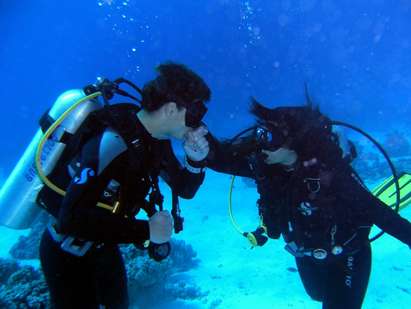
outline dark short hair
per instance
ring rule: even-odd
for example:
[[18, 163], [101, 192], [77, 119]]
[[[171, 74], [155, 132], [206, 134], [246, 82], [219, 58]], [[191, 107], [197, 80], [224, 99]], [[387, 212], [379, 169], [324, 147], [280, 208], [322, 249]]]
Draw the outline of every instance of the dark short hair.
[[200, 76], [184, 65], [171, 62], [167, 62], [159, 65], [156, 69], [157, 73], [157, 77], [145, 84], [142, 90], [142, 107], [148, 111], [153, 111], [158, 109], [167, 102], [174, 102], [180, 107], [186, 107], [190, 105], [190, 103], [197, 101], [209, 101], [211, 94], [211, 92], [208, 86]]

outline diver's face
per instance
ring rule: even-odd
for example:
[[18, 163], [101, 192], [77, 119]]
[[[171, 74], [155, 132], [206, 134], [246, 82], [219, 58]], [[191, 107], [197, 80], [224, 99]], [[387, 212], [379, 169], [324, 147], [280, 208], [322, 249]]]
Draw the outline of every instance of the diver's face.
[[183, 138], [187, 133], [190, 129], [190, 128], [186, 126], [185, 120], [186, 116], [186, 108], [180, 108], [174, 103], [169, 103], [170, 105], [167, 111], [167, 117], [168, 135], [171, 137], [178, 139], [183, 139]]
[[287, 166], [295, 163], [298, 157], [295, 151], [292, 150], [284, 147], [281, 147], [274, 151], [266, 150], [263, 149], [262, 152], [266, 155], [265, 162], [266, 164], [270, 165], [275, 164], [279, 164]]

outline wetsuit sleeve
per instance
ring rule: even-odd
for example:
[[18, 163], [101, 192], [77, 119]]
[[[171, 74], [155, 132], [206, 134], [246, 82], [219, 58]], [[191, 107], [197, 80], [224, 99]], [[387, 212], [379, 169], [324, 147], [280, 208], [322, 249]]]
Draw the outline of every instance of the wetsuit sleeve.
[[[101, 137], [92, 139], [83, 147], [79, 161], [80, 169], [74, 176], [63, 199], [58, 218], [57, 227], [60, 233], [68, 234], [78, 237], [93, 241], [109, 242], [116, 243], [125, 243], [140, 242], [149, 238], [149, 229], [148, 222], [144, 220], [138, 220], [111, 213], [110, 211], [96, 206], [97, 203], [105, 187], [106, 183], [101, 175], [103, 173], [98, 173], [99, 155], [99, 146]], [[107, 167], [116, 170], [116, 161], [121, 160], [121, 156], [117, 156]]]
[[176, 157], [174, 153], [170, 142], [165, 142], [163, 149], [163, 158], [161, 164], [162, 169], [160, 175], [163, 179], [177, 195], [183, 198], [188, 199], [193, 198], [198, 189], [203, 182], [205, 175], [204, 171], [197, 173], [190, 172], [187, 168], [184, 168]]
[[207, 158], [207, 167], [208, 167], [218, 172], [240, 176], [254, 178], [254, 174], [246, 156], [241, 154], [237, 151], [237, 147], [228, 142], [222, 142], [210, 134], [206, 136], [210, 145], [210, 150], [209, 154]]
[[373, 224], [377, 225], [380, 229], [401, 241], [411, 247], [411, 224], [409, 221], [402, 217], [391, 208], [381, 201], [359, 183], [359, 182], [352, 174], [343, 183], [345, 187], [345, 194], [351, 195], [355, 199], [354, 207], [359, 206], [362, 211], [366, 214]]

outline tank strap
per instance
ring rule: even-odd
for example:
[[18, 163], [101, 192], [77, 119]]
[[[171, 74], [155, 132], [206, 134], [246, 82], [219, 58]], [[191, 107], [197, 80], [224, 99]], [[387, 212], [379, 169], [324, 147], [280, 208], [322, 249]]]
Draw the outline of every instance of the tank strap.
[[43, 133], [45, 133], [52, 124], [54, 123], [55, 119], [52, 118], [49, 114], [50, 108], [46, 110], [44, 114], [40, 117], [39, 121], [39, 125]]
[[137, 118], [137, 114], [140, 109], [137, 105], [126, 103], [121, 103], [105, 107], [103, 110], [97, 111], [98, 115], [96, 116], [107, 126], [109, 126], [119, 133], [129, 147], [133, 148], [134, 144], [136, 143], [136, 139], [140, 137], [141, 133], [136, 124]]
[[[43, 134], [48, 130], [55, 121], [49, 114], [50, 108], [45, 111], [45, 112], [40, 118], [38, 122]], [[58, 141], [65, 144], [69, 144], [71, 142], [71, 138], [75, 135], [69, 132], [65, 131], [61, 135]]]

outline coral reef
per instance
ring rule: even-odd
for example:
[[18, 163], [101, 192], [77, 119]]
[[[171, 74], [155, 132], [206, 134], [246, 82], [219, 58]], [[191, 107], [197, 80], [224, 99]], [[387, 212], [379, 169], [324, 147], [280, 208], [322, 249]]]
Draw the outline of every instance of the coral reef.
[[27, 259], [38, 259], [39, 255], [38, 249], [39, 247], [41, 236], [44, 230], [47, 225], [49, 219], [49, 215], [45, 212], [42, 212], [32, 225], [29, 235], [19, 237], [18, 242], [13, 245], [9, 252], [12, 257], [16, 259], [26, 260]]
[[[189, 278], [181, 274], [197, 266], [199, 262], [192, 247], [181, 240], [171, 240], [172, 249], [169, 257], [161, 262], [156, 262], [150, 259], [146, 251], [138, 249], [133, 245], [125, 245], [121, 246], [128, 275], [130, 301], [140, 306], [143, 301], [144, 307], [160, 302], [169, 301], [177, 299], [188, 300], [200, 298], [206, 295], [198, 286], [189, 282]], [[13, 260], [0, 260], [0, 308], [48, 308], [48, 291], [41, 271], [28, 266], [21, 266]], [[37, 219], [29, 235], [21, 238], [12, 248], [10, 252], [15, 259], [38, 259], [38, 248], [41, 235], [48, 221], [48, 216], [44, 215]]]
[[[384, 157], [378, 152], [374, 149], [370, 150], [360, 144], [356, 144], [356, 148], [358, 153], [358, 158], [353, 162], [353, 166], [361, 177], [361, 178], [370, 183], [374, 183], [380, 181], [386, 177], [391, 176], [391, 171]], [[411, 172], [411, 156], [407, 156], [404, 152], [401, 156], [394, 156], [389, 154], [391, 160], [396, 168], [397, 172]]]
[[162, 302], [169, 300], [182, 299], [198, 299], [208, 294], [202, 291], [199, 287], [194, 284], [190, 283], [188, 278], [179, 274], [197, 266], [200, 261], [196, 258], [196, 254], [192, 247], [181, 240], [172, 240], [171, 245], [172, 249], [169, 257], [161, 262], [156, 262], [150, 259], [145, 251], [136, 249], [134, 245], [122, 246], [122, 251], [126, 261], [126, 266], [128, 277], [131, 303], [136, 303], [142, 307], [142, 302], [146, 306], [150, 303], [161, 301]]
[[48, 308], [49, 300], [47, 287], [41, 272], [30, 266], [21, 266], [17, 263], [10, 260], [0, 259], [0, 308], [21, 309], [37, 309]]
[[5, 283], [10, 276], [15, 272], [17, 271], [19, 267], [18, 263], [15, 262], [11, 260], [7, 259], [0, 258], [0, 284], [1, 284]]
[[382, 156], [374, 152], [370, 152], [366, 151], [363, 147], [357, 145], [358, 158], [354, 160], [353, 164], [352, 164], [354, 168], [358, 173], [363, 180], [369, 182], [373, 183], [387, 176], [388, 172], [389, 172], [387, 164]]
[[383, 141], [383, 146], [390, 156], [394, 157], [411, 155], [411, 142], [407, 139], [406, 134], [404, 134], [398, 131], [393, 131], [387, 134], [386, 134], [385, 138]]

